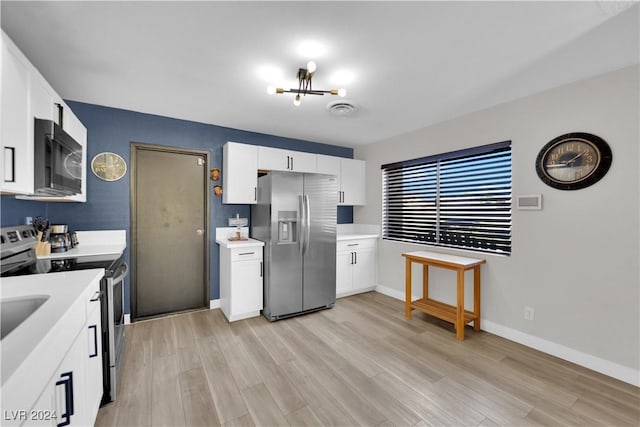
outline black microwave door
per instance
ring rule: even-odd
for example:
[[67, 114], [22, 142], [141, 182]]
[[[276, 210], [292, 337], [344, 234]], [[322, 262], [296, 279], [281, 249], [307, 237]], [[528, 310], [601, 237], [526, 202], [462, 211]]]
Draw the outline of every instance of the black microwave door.
[[51, 187], [57, 190], [67, 191], [71, 193], [81, 193], [82, 166], [82, 155], [81, 148], [74, 150], [75, 147], [68, 145], [64, 141], [55, 139], [51, 141], [51, 161], [50, 165]]

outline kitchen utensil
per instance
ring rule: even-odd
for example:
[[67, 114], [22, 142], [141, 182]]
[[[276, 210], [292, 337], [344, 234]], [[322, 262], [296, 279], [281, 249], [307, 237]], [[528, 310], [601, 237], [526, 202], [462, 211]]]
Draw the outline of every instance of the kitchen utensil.
[[33, 224], [36, 229], [36, 231], [41, 232], [42, 232], [49, 228], [49, 222], [47, 219], [40, 216], [36, 216], [34, 219]]
[[43, 241], [43, 232], [39, 230], [37, 237], [37, 241], [35, 245], [34, 249], [36, 253], [36, 256], [43, 256], [50, 255], [51, 251], [51, 246], [49, 242], [47, 241]]

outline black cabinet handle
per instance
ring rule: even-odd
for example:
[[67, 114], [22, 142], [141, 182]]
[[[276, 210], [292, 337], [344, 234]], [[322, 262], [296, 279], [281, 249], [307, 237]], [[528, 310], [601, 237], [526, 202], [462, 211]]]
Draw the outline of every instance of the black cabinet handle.
[[254, 201], [257, 201], [257, 187], [254, 187]]
[[291, 170], [294, 170], [294, 165], [293, 161], [294, 163], [294, 159], [292, 156], [291, 158]]
[[61, 385], [65, 388], [65, 412], [59, 417], [64, 420], [56, 425], [59, 427], [63, 427], [69, 425], [71, 420], [71, 416], [74, 415], [73, 394], [73, 373], [70, 371], [60, 375], [61, 378], [62, 379], [56, 382], [56, 386]]
[[89, 355], [89, 358], [92, 358], [97, 357], [98, 353], [98, 349], [97, 332], [97, 325], [91, 325], [87, 328], [89, 329], [93, 329], [94, 337], [94, 353]]
[[287, 156], [287, 170], [290, 170], [290, 156]]
[[357, 264], [357, 252], [354, 252], [354, 260], [355, 260], [354, 264]]
[[93, 297], [93, 298], [90, 299], [90, 302], [93, 302], [100, 301], [103, 295], [103, 291], [96, 291], [96, 292]]
[[260, 265], [260, 277], [263, 277], [264, 272], [263, 267], [263, 263], [261, 260]]

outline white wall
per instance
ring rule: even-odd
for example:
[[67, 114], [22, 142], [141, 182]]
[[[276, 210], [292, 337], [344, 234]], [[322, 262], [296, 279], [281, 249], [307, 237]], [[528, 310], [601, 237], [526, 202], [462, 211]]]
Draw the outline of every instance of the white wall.
[[[513, 196], [539, 193], [543, 194], [543, 211], [512, 210], [512, 256], [506, 257], [439, 248], [430, 248], [438, 251], [488, 259], [482, 269], [482, 316], [484, 329], [560, 356], [596, 370], [638, 385], [640, 368], [639, 213], [640, 69], [634, 66], [507, 103], [370, 145], [355, 148], [355, 158], [367, 160], [367, 206], [354, 209], [355, 223], [381, 224], [381, 165], [428, 155], [507, 140], [512, 140]], [[577, 191], [560, 191], [547, 186], [537, 178], [534, 165], [539, 150], [552, 138], [570, 132], [586, 132], [596, 134], [608, 142], [613, 152], [613, 163], [607, 175], [593, 186]], [[391, 294], [401, 295], [404, 288], [403, 252], [429, 247], [382, 240], [379, 247], [378, 284]], [[454, 303], [454, 272], [432, 271], [433, 296]], [[524, 305], [535, 308], [535, 321], [523, 320]], [[416, 269], [414, 289], [419, 289], [420, 273]]]

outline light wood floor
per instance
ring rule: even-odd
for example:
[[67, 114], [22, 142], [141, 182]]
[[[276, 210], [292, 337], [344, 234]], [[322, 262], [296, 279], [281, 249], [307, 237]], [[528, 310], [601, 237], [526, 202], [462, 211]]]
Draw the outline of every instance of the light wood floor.
[[238, 425], [379, 425], [383, 426], [434, 425], [474, 426], [577, 425], [639, 426], [640, 389], [484, 332], [467, 331], [465, 342], [456, 341], [452, 327], [415, 312], [412, 321], [405, 320], [403, 303], [375, 292], [339, 299], [334, 309], [271, 323], [260, 317], [229, 324], [219, 310], [200, 311], [133, 324], [126, 328], [126, 347], [119, 400], [100, 409], [97, 425], [127, 426]]

